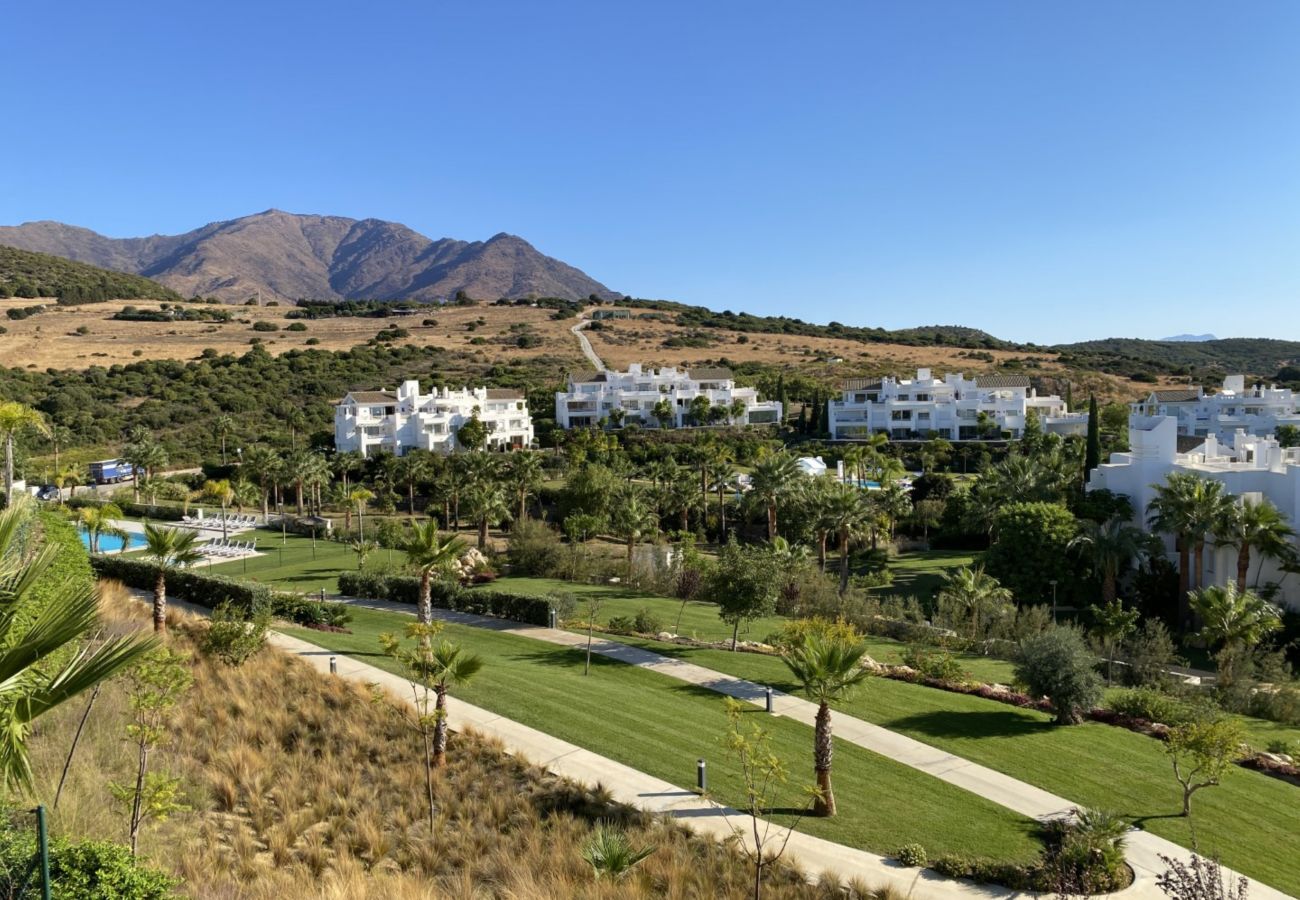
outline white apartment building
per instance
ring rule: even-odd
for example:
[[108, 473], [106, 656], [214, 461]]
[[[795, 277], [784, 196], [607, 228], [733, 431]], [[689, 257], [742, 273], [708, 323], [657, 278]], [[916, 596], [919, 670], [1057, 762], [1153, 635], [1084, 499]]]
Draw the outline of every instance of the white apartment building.
[[[570, 375], [566, 391], [556, 393], [556, 423], [563, 429], [595, 426], [615, 409], [622, 409], [622, 424], [636, 423], [643, 426], [658, 427], [659, 423], [653, 409], [662, 401], [667, 401], [672, 413], [671, 427], [694, 425], [691, 406], [696, 397], [705, 397], [712, 408], [720, 410], [710, 424], [775, 424], [781, 421], [782, 411], [780, 402], [763, 400], [754, 388], [737, 387], [729, 369], [707, 368], [687, 370], [667, 366], [656, 370], [633, 363], [625, 373], [612, 370]], [[734, 414], [733, 407], [744, 406], [743, 414]]]
[[444, 387], [426, 395], [421, 395], [418, 380], [407, 380], [395, 392], [374, 391], [351, 392], [335, 406], [335, 446], [339, 451], [358, 451], [367, 456], [374, 451], [389, 452], [400, 456], [413, 447], [447, 455], [461, 448], [455, 437], [462, 426], [475, 416], [488, 428], [487, 449], [500, 450], [530, 447], [535, 435], [524, 395], [520, 390], [482, 388], [453, 390]]
[[1253, 435], [1273, 435], [1280, 424], [1300, 427], [1300, 412], [1297, 408], [1297, 399], [1291, 389], [1257, 384], [1248, 388], [1242, 375], [1225, 377], [1221, 391], [1207, 394], [1202, 387], [1153, 391], [1145, 398], [1131, 405], [1132, 414], [1141, 417], [1171, 416], [1177, 420], [1178, 434], [1191, 437], [1215, 436], [1221, 441], [1231, 438], [1239, 428]]
[[[1081, 435], [1087, 428], [1087, 414], [1071, 413], [1060, 396], [1038, 396], [1027, 376], [983, 376], [968, 380], [960, 373], [949, 373], [941, 379], [934, 378], [929, 368], [918, 369], [915, 379], [854, 379], [844, 382], [841, 398], [829, 402], [828, 425], [833, 440], [856, 440], [881, 432], [896, 440], [915, 440], [939, 437], [952, 441], [970, 441], [985, 437], [1022, 436], [1028, 411], [1036, 411], [1044, 432]], [[988, 431], [981, 433], [981, 413]]]
[[[1240, 498], [1255, 500], [1266, 498], [1296, 527], [1300, 520], [1300, 448], [1281, 448], [1274, 438], [1256, 436], [1238, 429], [1227, 444], [1211, 434], [1191, 452], [1179, 452], [1179, 420], [1173, 416], [1132, 416], [1129, 420], [1129, 452], [1112, 454], [1110, 461], [1097, 467], [1089, 477], [1088, 490], [1106, 489], [1129, 498], [1135, 511], [1135, 524], [1146, 529], [1147, 507], [1171, 473], [1184, 472], [1222, 482], [1228, 492]], [[1248, 584], [1281, 583], [1280, 600], [1300, 610], [1300, 580], [1285, 577], [1275, 562], [1252, 554]], [[1223, 584], [1236, 579], [1236, 548], [1206, 543], [1205, 570], [1206, 583]], [[1165, 535], [1166, 547], [1173, 563], [1178, 564], [1172, 537]]]

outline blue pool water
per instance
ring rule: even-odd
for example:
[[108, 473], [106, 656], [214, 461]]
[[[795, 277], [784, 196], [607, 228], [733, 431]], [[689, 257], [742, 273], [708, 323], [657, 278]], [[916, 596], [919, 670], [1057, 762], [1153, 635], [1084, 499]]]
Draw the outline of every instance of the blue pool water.
[[[121, 538], [111, 535], [101, 534], [98, 539], [99, 551], [104, 552], [115, 551], [123, 549], [124, 542]], [[90, 547], [90, 535], [83, 529], [79, 529], [83, 544], [88, 550]]]

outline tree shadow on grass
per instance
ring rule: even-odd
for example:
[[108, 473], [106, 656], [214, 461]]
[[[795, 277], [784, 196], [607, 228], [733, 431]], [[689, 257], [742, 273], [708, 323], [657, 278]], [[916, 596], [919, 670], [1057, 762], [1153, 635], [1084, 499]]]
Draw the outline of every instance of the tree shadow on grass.
[[937, 711], [917, 714], [883, 723], [887, 728], [908, 733], [918, 733], [935, 738], [963, 738], [1020, 737], [1048, 733], [1055, 727], [1049, 721], [1040, 721], [1024, 714], [1010, 709], [1004, 710], [970, 711]]

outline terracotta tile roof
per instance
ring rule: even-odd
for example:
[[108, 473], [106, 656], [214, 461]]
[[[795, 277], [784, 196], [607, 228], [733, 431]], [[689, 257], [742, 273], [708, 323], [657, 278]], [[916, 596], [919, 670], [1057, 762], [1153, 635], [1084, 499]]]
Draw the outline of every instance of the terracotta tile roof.
[[1151, 396], [1157, 402], [1186, 402], [1195, 401], [1200, 399], [1200, 393], [1194, 389], [1174, 389], [1170, 390], [1159, 390], [1152, 392]]
[[500, 389], [492, 388], [486, 389], [487, 399], [492, 400], [522, 400], [526, 398], [523, 390], [504, 388]]
[[882, 386], [882, 379], [856, 378], [843, 380], [841, 387], [843, 391], [879, 390]]
[[975, 381], [978, 388], [1028, 388], [1030, 384], [1030, 377], [1021, 375], [994, 375], [977, 377]]

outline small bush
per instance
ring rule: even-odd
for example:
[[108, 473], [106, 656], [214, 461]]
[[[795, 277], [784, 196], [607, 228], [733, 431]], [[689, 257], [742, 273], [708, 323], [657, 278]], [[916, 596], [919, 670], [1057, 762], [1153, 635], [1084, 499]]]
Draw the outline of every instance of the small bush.
[[607, 624], [607, 628], [611, 631], [617, 633], [632, 633], [636, 631], [635, 622], [635, 618], [628, 616], [616, 616], [610, 618]]
[[293, 322], [285, 327], [285, 330], [291, 332], [303, 332], [307, 331], [307, 326], [301, 322]]
[[928, 855], [926, 849], [920, 843], [910, 843], [900, 847], [896, 854], [896, 858], [902, 865], [910, 867], [925, 867], [928, 862]]
[[509, 534], [507, 546], [507, 555], [513, 574], [519, 574], [543, 577], [552, 575], [563, 568], [563, 546], [559, 535], [543, 522], [533, 519], [525, 519], [515, 523]]
[[1187, 705], [1176, 698], [1151, 688], [1135, 688], [1135, 689], [1115, 691], [1107, 703], [1107, 707], [1119, 715], [1174, 726], [1186, 721], [1190, 718], [1190, 711]]
[[658, 634], [662, 629], [662, 622], [651, 613], [648, 608], [643, 607], [639, 609], [633, 621], [633, 630], [638, 633], [647, 634]]
[[[55, 835], [50, 842], [51, 878], [55, 885], [54, 895], [62, 900], [167, 900], [180, 896], [173, 892], [179, 881], [132, 858], [129, 848], [105, 841], [72, 841]], [[28, 891], [38, 891], [29, 879], [29, 866], [36, 853], [34, 829], [5, 825], [0, 832], [0, 896], [11, 897], [28, 896]]]
[[919, 645], [910, 645], [903, 654], [903, 663], [916, 670], [925, 677], [950, 682], [965, 682], [969, 676], [952, 654], [944, 650], [927, 648]]
[[1293, 757], [1300, 757], [1300, 741], [1291, 741], [1278, 739], [1269, 742], [1267, 746], [1267, 752], [1278, 755], [1283, 755]]
[[252, 612], [251, 616], [234, 609], [228, 604], [223, 604], [213, 611], [210, 624], [201, 641], [201, 648], [204, 653], [216, 657], [228, 665], [240, 666], [264, 646], [266, 633], [271, 618], [269, 609], [263, 605]]

